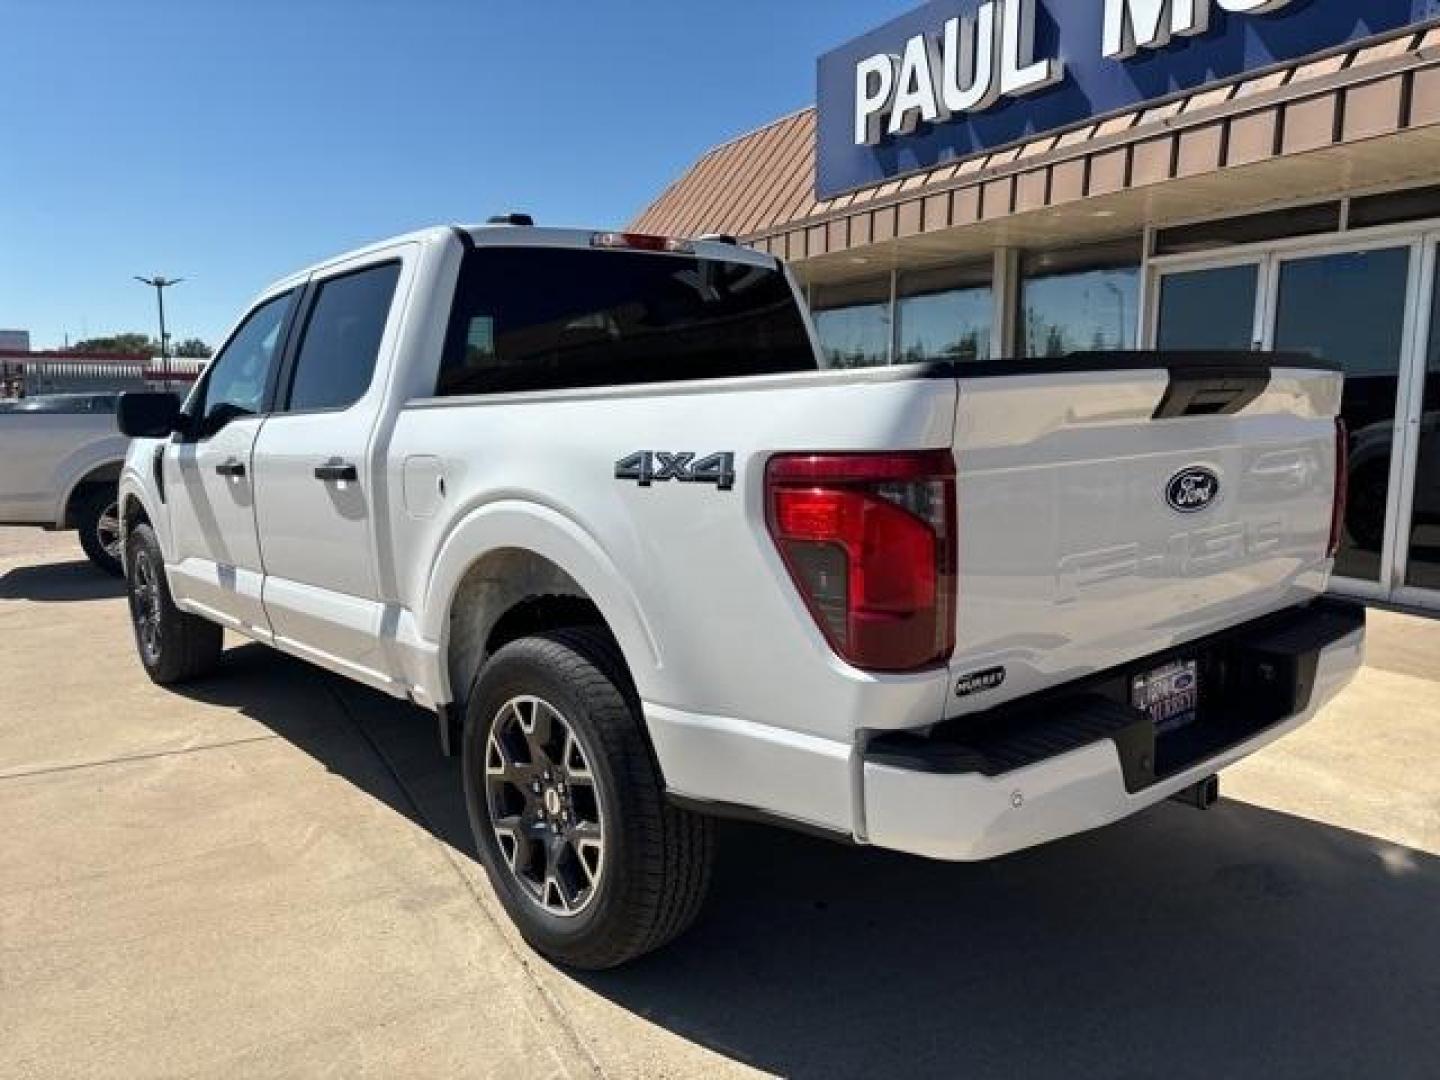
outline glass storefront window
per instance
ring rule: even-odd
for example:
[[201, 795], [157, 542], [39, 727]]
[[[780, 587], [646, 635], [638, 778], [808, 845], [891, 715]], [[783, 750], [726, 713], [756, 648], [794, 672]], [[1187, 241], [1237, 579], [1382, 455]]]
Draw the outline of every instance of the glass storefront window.
[[1440, 288], [1436, 289], [1433, 301], [1422, 418], [1420, 428], [1407, 578], [1407, 584], [1413, 587], [1440, 590]]
[[811, 288], [811, 308], [826, 367], [831, 368], [856, 368], [889, 365], [892, 344], [891, 283], [887, 277], [843, 285], [817, 285]]
[[989, 358], [993, 316], [993, 299], [990, 285], [991, 267], [987, 265], [982, 267], [952, 267], [900, 275], [897, 287], [898, 344], [896, 363], [922, 363], [932, 361], [971, 361]]
[[1139, 241], [1057, 253], [1026, 256], [1022, 264], [1021, 305], [1018, 333], [1023, 357], [1058, 358], [1076, 352], [1135, 349], [1139, 310], [1140, 246]]
[[1253, 346], [1255, 314], [1259, 275], [1259, 264], [1250, 264], [1167, 274], [1161, 281], [1158, 320], [1158, 347], [1163, 350], [1247, 350]]

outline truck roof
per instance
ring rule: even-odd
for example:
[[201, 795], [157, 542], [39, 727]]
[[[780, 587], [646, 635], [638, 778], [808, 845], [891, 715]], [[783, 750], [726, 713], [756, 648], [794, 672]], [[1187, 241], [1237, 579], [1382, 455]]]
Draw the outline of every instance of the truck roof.
[[[295, 283], [335, 265], [406, 242], [441, 242], [463, 232], [475, 246], [591, 248], [594, 236], [605, 234], [616, 236], [632, 235], [619, 230], [566, 228], [501, 224], [435, 226], [391, 237], [329, 257], [271, 283], [265, 290], [266, 294]], [[695, 238], [678, 238], [688, 245], [686, 253], [712, 259], [769, 267], [775, 267], [778, 261], [772, 256], [727, 241]]]

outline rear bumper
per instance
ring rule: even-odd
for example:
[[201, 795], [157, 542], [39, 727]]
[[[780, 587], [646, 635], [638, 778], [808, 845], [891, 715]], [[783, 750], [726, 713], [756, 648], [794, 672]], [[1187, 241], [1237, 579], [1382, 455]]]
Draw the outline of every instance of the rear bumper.
[[1357, 606], [1325, 601], [1235, 630], [1192, 647], [1221, 689], [1212, 699], [1189, 731], [1156, 741], [1149, 721], [1123, 701], [1129, 674], [1161, 659], [1157, 657], [1068, 689], [1064, 695], [1001, 710], [977, 721], [947, 724], [928, 737], [885, 736], [871, 742], [863, 762], [866, 841], [872, 845], [940, 859], [970, 861], [995, 857], [1112, 823], [1160, 801], [1251, 754], [1307, 722], [1353, 678], [1364, 661], [1364, 609]]

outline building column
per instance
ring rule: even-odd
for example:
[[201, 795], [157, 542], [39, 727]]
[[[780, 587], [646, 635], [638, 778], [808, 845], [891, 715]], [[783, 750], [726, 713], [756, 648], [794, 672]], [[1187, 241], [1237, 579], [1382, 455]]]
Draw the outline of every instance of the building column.
[[1015, 358], [1019, 350], [1019, 337], [1018, 330], [1020, 283], [1019, 279], [1020, 267], [1019, 251], [1011, 248], [1001, 248], [994, 251], [992, 278], [992, 294], [994, 303], [993, 330], [991, 337], [991, 359]]

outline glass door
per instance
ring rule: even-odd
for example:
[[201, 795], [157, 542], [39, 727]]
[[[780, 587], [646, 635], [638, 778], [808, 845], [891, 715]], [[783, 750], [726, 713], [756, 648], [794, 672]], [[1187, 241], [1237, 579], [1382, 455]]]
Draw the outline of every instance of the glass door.
[[[1307, 353], [1340, 364], [1347, 378], [1342, 410], [1350, 433], [1349, 508], [1336, 569], [1336, 590], [1373, 599], [1398, 597], [1403, 589], [1440, 589], [1440, 317], [1440, 301], [1421, 285], [1421, 262], [1426, 250], [1412, 235], [1339, 245], [1332, 240], [1286, 242], [1219, 257], [1182, 257], [1157, 260], [1148, 273], [1147, 341], [1154, 347], [1170, 350], [1258, 349]], [[1430, 342], [1424, 425], [1418, 461], [1406, 419], [1413, 414], [1417, 329], [1422, 306], [1425, 319], [1436, 323]], [[1411, 490], [1414, 494], [1414, 525], [1409, 526]], [[1440, 607], [1440, 593], [1429, 593], [1430, 602]]]
[[1425, 291], [1430, 297], [1422, 309], [1422, 328], [1416, 352], [1423, 370], [1418, 370], [1412, 383], [1412, 399], [1417, 403], [1408, 416], [1406, 428], [1411, 446], [1403, 491], [1409, 493], [1401, 520], [1407, 523], [1401, 538], [1405, 546], [1404, 601], [1428, 607], [1440, 607], [1440, 293], [1436, 272], [1440, 243], [1433, 239], [1426, 247]]
[[1264, 337], [1258, 301], [1260, 295], [1261, 265], [1258, 260], [1228, 265], [1217, 265], [1167, 273], [1160, 277], [1154, 308], [1156, 314], [1155, 347], [1169, 351], [1202, 350], [1247, 350], [1260, 346]]
[[1413, 246], [1396, 246], [1281, 257], [1275, 269], [1269, 347], [1276, 351], [1303, 352], [1341, 365], [1346, 376], [1342, 413], [1350, 434], [1349, 502], [1335, 575], [1388, 590], [1392, 557], [1387, 540], [1396, 517], [1399, 470], [1396, 438], [1402, 365], [1405, 351]]

